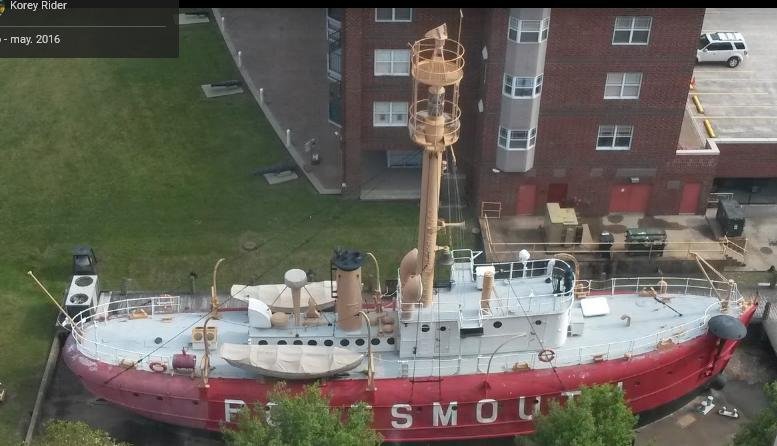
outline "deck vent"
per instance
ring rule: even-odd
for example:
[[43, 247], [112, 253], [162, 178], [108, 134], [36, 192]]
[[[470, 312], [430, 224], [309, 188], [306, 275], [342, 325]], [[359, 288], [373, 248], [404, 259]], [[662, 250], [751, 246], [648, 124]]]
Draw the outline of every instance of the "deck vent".
[[65, 301], [65, 309], [69, 316], [74, 318], [80, 313], [94, 307], [97, 303], [98, 291], [98, 281], [96, 275], [74, 275], [67, 293]]

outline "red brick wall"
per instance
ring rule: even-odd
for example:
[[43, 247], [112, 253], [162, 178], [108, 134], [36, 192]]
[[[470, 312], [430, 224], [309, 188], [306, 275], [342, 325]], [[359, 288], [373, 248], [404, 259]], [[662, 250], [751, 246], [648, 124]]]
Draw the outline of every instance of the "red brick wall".
[[773, 178], [777, 177], [777, 142], [763, 143], [727, 143], [721, 142], [717, 144], [720, 151], [720, 161], [717, 167], [717, 176], [728, 178]]
[[[703, 194], [708, 190], [714, 168], [697, 169], [696, 160], [675, 160], [677, 146], [689, 84], [695, 60], [695, 49], [703, 20], [704, 8], [690, 9], [552, 9], [543, 85], [534, 168], [526, 173], [507, 173], [493, 174], [496, 139], [495, 127], [490, 134], [482, 135], [483, 151], [476, 188], [481, 201], [502, 201], [504, 213], [515, 213], [515, 192], [520, 184], [538, 184], [537, 213], [542, 212], [549, 183], [567, 183], [569, 200], [575, 202], [582, 215], [599, 215], [607, 212], [610, 186], [625, 183], [626, 178], [614, 178], [616, 168], [657, 168], [656, 176], [640, 178], [640, 182], [654, 185], [648, 214], [675, 213], [679, 204], [679, 191], [667, 190], [667, 182], [679, 176], [703, 183]], [[649, 45], [616, 46], [611, 44], [615, 17], [620, 15], [648, 15], [653, 17]], [[607, 72], [643, 72], [642, 86], [639, 100], [603, 100]], [[635, 127], [630, 151], [599, 151], [595, 149], [598, 125], [627, 124]], [[505, 40], [506, 30], [496, 27], [489, 38]], [[602, 177], [591, 177], [591, 168], [604, 168]], [[566, 169], [564, 177], [553, 177], [557, 169]], [[488, 82], [501, 83], [501, 69], [498, 81], [489, 76]], [[491, 92], [500, 95], [499, 85]]]
[[[375, 8], [348, 8], [346, 14], [344, 49], [345, 116], [346, 152], [357, 151], [419, 150], [418, 146], [411, 142], [406, 127], [373, 127], [373, 101], [412, 101], [412, 76], [374, 76], [374, 49], [404, 49], [431, 29], [446, 22], [450, 38], [456, 39], [459, 31], [459, 9], [453, 8], [440, 9], [424, 8], [414, 8], [412, 22], [375, 22]], [[463, 111], [461, 139], [455, 147], [460, 170], [467, 172], [471, 167], [474, 150], [475, 118], [477, 111], [478, 90], [483, 32], [483, 17], [486, 11], [481, 9], [465, 9], [461, 36], [466, 52], [465, 76], [461, 86], [459, 104]], [[352, 164], [346, 171], [353, 170], [356, 166]]]

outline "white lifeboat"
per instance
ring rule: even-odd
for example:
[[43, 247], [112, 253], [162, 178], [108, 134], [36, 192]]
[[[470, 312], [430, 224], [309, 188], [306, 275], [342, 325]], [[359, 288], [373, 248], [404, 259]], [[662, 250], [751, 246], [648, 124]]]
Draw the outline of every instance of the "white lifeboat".
[[362, 362], [364, 355], [359, 353], [338, 347], [299, 345], [256, 345], [234, 344], [224, 343], [220, 350], [221, 357], [231, 365], [246, 370], [262, 375], [284, 379], [313, 379], [330, 376], [345, 372], [355, 368]]

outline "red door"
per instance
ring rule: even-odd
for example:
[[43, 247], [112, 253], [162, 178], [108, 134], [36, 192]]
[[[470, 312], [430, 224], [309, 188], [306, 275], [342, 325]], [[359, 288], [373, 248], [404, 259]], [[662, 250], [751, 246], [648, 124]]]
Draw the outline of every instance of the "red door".
[[701, 183], [685, 183], [682, 190], [682, 195], [679, 208], [679, 214], [694, 214], [697, 212], [699, 201], [699, 197], [701, 190]]
[[520, 185], [518, 191], [516, 205], [516, 211], [517, 215], [530, 215], [534, 214], [536, 201], [536, 185]]
[[566, 199], [567, 195], [567, 190], [568, 186], [565, 182], [564, 184], [559, 183], [557, 184], [550, 184], [548, 189], [547, 200], [548, 203], [562, 203]]
[[611, 189], [611, 196], [609, 206], [609, 213], [615, 213], [619, 212], [642, 213], [646, 212], [650, 195], [651, 185], [628, 184], [630, 185], [614, 185]]

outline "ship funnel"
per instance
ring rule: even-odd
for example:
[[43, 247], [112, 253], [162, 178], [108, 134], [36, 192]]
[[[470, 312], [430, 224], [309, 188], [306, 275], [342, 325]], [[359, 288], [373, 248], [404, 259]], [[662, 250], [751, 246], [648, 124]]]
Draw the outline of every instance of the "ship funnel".
[[332, 259], [335, 269], [335, 273], [337, 293], [336, 310], [338, 318], [337, 324], [340, 328], [347, 331], [354, 331], [360, 329], [362, 323], [359, 313], [362, 309], [362, 298], [361, 269], [364, 259], [363, 255], [360, 251], [342, 250], [336, 250]]
[[402, 315], [402, 319], [407, 319], [411, 317], [413, 309], [415, 308], [420, 301], [422, 290], [421, 275], [411, 275], [402, 287], [401, 292], [402, 303], [401, 307]]
[[291, 290], [293, 306], [293, 316], [295, 324], [299, 326], [300, 320], [300, 312], [301, 290], [307, 283], [307, 276], [304, 270], [298, 269], [291, 269], [286, 272], [284, 276], [285, 285]]

